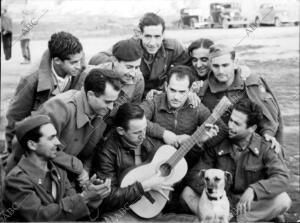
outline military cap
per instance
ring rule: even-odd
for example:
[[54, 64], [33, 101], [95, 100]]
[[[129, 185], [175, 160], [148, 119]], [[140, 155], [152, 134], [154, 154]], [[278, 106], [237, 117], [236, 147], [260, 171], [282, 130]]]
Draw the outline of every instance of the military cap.
[[23, 140], [22, 139], [26, 134], [26, 133], [35, 128], [48, 123], [51, 123], [51, 119], [46, 115], [37, 115], [35, 116], [30, 116], [26, 118], [19, 122], [17, 122], [15, 128], [16, 132], [16, 136], [18, 140], [19, 141]]
[[123, 61], [134, 61], [139, 59], [142, 57], [143, 53], [142, 49], [140, 45], [139, 41], [132, 39], [125, 39], [127, 40], [122, 40], [114, 44], [112, 51], [113, 56], [115, 56], [118, 60]]
[[230, 54], [234, 52], [235, 52], [234, 48], [228, 45], [222, 44], [215, 44], [209, 47], [209, 57], [212, 58], [218, 57], [226, 54]]

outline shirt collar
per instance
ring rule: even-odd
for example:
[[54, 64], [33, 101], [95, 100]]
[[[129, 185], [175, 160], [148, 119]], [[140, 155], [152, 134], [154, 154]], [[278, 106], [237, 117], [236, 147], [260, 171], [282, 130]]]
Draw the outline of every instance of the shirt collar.
[[244, 82], [241, 77], [240, 73], [238, 69], [235, 69], [234, 72], [234, 80], [232, 84], [228, 87], [226, 85], [218, 83], [216, 80], [212, 71], [208, 74], [208, 84], [212, 93], [216, 93], [225, 91], [229, 90], [240, 90], [244, 89]]
[[68, 74], [63, 78], [58, 75], [54, 68], [53, 60], [51, 60], [51, 69], [54, 79], [54, 83], [57, 84], [59, 83], [56, 83], [60, 80], [64, 81], [64, 80], [72, 78], [70, 77], [72, 76]]

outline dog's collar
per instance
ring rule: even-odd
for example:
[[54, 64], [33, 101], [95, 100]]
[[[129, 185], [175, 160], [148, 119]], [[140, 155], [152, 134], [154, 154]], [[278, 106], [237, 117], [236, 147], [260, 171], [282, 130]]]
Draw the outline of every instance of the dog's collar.
[[218, 200], [222, 199], [223, 195], [222, 195], [219, 197], [214, 197], [210, 196], [206, 191], [206, 193], [208, 200], [212, 201], [213, 200], [217, 201]]

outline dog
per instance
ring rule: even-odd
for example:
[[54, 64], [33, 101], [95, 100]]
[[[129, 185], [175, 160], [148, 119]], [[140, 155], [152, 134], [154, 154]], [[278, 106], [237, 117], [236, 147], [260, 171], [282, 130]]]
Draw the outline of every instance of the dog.
[[229, 222], [230, 205], [226, 194], [225, 187], [226, 182], [232, 180], [232, 176], [229, 172], [218, 169], [209, 169], [207, 170], [201, 170], [199, 174], [200, 178], [204, 180], [205, 184], [202, 194], [199, 200], [198, 207], [198, 217], [201, 222], [206, 223], [210, 222], [215, 223], [220, 222], [225, 223]]

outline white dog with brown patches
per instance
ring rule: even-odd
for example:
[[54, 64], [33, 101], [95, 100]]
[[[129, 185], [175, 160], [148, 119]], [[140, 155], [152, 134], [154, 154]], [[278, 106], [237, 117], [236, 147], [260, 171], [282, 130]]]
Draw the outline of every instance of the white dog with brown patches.
[[200, 178], [204, 179], [205, 187], [199, 201], [198, 206], [198, 216], [201, 222], [209, 223], [207, 222], [215, 223], [220, 222], [225, 223], [229, 221], [230, 206], [229, 201], [227, 197], [225, 189], [225, 185], [227, 180], [231, 180], [231, 175], [229, 172], [225, 172], [219, 169], [209, 169], [207, 170], [201, 170], [199, 174]]

